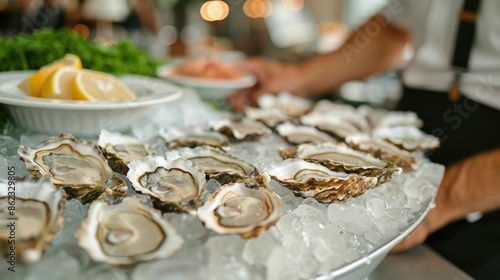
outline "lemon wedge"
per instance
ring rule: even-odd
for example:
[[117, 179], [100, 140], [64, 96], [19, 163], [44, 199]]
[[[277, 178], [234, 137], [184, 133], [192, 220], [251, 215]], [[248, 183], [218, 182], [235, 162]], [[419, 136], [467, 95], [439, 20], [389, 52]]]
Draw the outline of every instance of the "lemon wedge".
[[51, 74], [45, 82], [42, 88], [41, 92], [40, 97], [46, 98], [65, 99], [74, 99], [72, 91], [72, 83], [75, 77], [81, 70], [75, 68], [70, 66], [65, 66], [58, 69]]
[[34, 97], [41, 97], [42, 89], [45, 83], [50, 76], [56, 71], [61, 68], [65, 66], [69, 66], [78, 69], [83, 69], [82, 63], [79, 57], [73, 54], [66, 54], [64, 57], [49, 64], [40, 68], [39, 70], [21, 82], [18, 86], [22, 91]]
[[72, 83], [73, 98], [77, 100], [98, 101], [114, 101], [131, 100], [135, 98], [135, 96], [131, 90], [121, 81], [117, 78], [115, 76], [100, 72], [84, 69], [76, 74]]

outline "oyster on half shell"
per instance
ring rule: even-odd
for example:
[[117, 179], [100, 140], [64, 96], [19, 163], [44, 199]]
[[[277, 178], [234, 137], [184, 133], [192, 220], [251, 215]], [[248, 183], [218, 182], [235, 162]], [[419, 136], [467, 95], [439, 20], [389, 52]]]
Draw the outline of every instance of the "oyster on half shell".
[[[214, 178], [222, 184], [224, 184], [246, 178], [257, 174], [258, 172], [256, 168], [250, 164], [225, 152], [209, 147], [197, 147], [195, 148], [183, 148], [176, 151], [181, 157], [187, 159], [200, 168], [206, 173], [208, 178]], [[166, 158], [169, 158], [168, 153]]]
[[287, 122], [276, 126], [277, 133], [282, 137], [288, 142], [293, 144], [314, 143], [333, 142], [337, 142], [337, 140], [328, 134], [324, 132], [320, 131], [314, 127], [309, 126], [295, 125], [289, 122]]
[[336, 172], [331, 170], [320, 164], [305, 161], [301, 159], [287, 159], [265, 171], [274, 179], [282, 185], [288, 188], [294, 193], [303, 197], [311, 197], [321, 202], [331, 203], [337, 201], [346, 201], [352, 197], [359, 196], [371, 188], [376, 186], [378, 181], [376, 177], [367, 177], [352, 173]]
[[29, 148], [22, 145], [19, 146], [18, 153], [21, 157], [30, 173], [36, 176], [45, 175], [49, 175], [55, 185], [63, 187], [70, 196], [78, 198], [84, 203], [90, 202], [95, 199], [103, 192], [108, 189], [121, 192], [126, 192], [127, 188], [126, 183], [115, 174], [108, 164], [100, 148], [93, 143], [88, 141], [78, 140], [70, 134], [63, 134], [57, 137], [53, 137], [32, 148]]
[[370, 137], [370, 136], [360, 134], [358, 135], [350, 135], [344, 140], [348, 145], [354, 149], [369, 153], [375, 157], [380, 158], [386, 161], [391, 162], [402, 168], [406, 172], [414, 170], [418, 168], [418, 163], [416, 157], [408, 151], [401, 149], [394, 145], [390, 143], [383, 140]]
[[214, 231], [220, 234], [238, 234], [244, 238], [251, 238], [256, 237], [262, 232], [277, 222], [281, 214], [281, 198], [266, 186], [271, 178], [265, 173], [262, 177], [258, 176], [249, 180], [226, 184], [222, 186], [205, 201], [204, 205], [198, 208], [197, 213], [200, 220], [204, 223], [205, 227]]
[[113, 132], [102, 130], [99, 137], [98, 144], [102, 149], [105, 157], [108, 159], [108, 163], [113, 170], [125, 176], [128, 171], [128, 164], [134, 160], [139, 160], [147, 156], [152, 154], [152, 153], [147, 144], [133, 137]]
[[125, 197], [121, 202], [114, 204], [98, 200], [92, 202], [87, 212], [87, 216], [76, 233], [79, 245], [87, 252], [94, 261], [107, 263], [113, 265], [127, 265], [139, 262], [169, 257], [182, 247], [183, 239], [169, 221], [161, 215], [160, 211], [146, 205], [136, 198], [132, 197]]
[[127, 176], [136, 192], [151, 196], [156, 207], [169, 211], [183, 211], [192, 213], [202, 201], [206, 183], [205, 174], [199, 167], [195, 166], [189, 161], [183, 158], [179, 158], [172, 160], [168, 160], [163, 157], [157, 156], [149, 156], [144, 159], [139, 161], [134, 161], [129, 164], [130, 169]]
[[377, 158], [369, 154], [351, 149], [345, 143], [323, 143], [319, 144], [303, 144], [287, 149], [280, 149], [279, 151], [283, 158], [300, 158], [312, 162], [319, 163], [334, 171], [352, 173], [356, 173], [363, 176], [368, 176], [377, 177], [379, 184], [389, 181], [400, 175], [402, 171], [401, 168]]
[[225, 151], [230, 150], [230, 143], [228, 137], [224, 134], [199, 127], [193, 127], [185, 131], [181, 131], [175, 128], [172, 128], [164, 132], [160, 132], [160, 136], [164, 139], [168, 148], [171, 149], [176, 149], [186, 147], [193, 148], [199, 146], [209, 146], [221, 149]]
[[440, 146], [440, 141], [437, 137], [425, 133], [419, 129], [415, 127], [411, 126], [395, 126], [393, 127], [379, 127], [373, 130], [372, 133], [373, 137], [385, 140], [403, 149], [410, 151], [426, 151], [435, 149]]
[[[30, 263], [37, 262], [41, 257], [44, 251], [50, 244], [62, 226], [63, 220], [63, 210], [66, 196], [63, 190], [54, 186], [48, 176], [43, 176], [39, 178], [29, 177], [17, 178], [14, 186], [5, 181], [0, 179], [0, 247], [3, 256], [7, 256], [11, 246], [15, 245], [17, 258], [23, 262]], [[15, 222], [14, 228], [9, 227], [10, 222]], [[10, 210], [10, 207], [15, 206], [15, 210]]]
[[211, 122], [210, 125], [213, 130], [224, 134], [234, 141], [256, 140], [260, 138], [271, 134], [272, 131], [265, 125], [259, 121], [244, 118], [239, 120], [233, 119], [222, 119], [216, 120]]
[[244, 111], [247, 118], [254, 120], [260, 121], [267, 125], [268, 127], [273, 128], [277, 125], [291, 119], [291, 117], [287, 115], [283, 112], [277, 108], [270, 108], [264, 109], [258, 108], [246, 107]]

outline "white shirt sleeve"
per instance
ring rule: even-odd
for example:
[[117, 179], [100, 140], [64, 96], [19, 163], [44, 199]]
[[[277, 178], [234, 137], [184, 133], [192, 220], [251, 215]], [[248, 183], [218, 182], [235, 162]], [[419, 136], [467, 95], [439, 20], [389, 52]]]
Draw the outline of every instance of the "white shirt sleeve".
[[410, 2], [413, 0], [389, 0], [387, 5], [381, 10], [379, 14], [381, 15], [392, 24], [399, 27], [404, 29], [411, 30], [412, 28], [412, 17], [410, 9]]

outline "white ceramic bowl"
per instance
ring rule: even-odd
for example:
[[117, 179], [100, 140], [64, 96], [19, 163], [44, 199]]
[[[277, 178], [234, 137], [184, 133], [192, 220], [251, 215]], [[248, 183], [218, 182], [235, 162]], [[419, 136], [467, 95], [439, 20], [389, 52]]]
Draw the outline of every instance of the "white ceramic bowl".
[[11, 117], [13, 121], [28, 130], [49, 135], [57, 135], [63, 133], [71, 133], [78, 136], [97, 136], [102, 129], [114, 131], [126, 131], [134, 121], [153, 113], [163, 104], [171, 102], [177, 99], [182, 95], [182, 91], [177, 87], [161, 79], [135, 75], [124, 75], [119, 78], [137, 95], [135, 100], [123, 102], [95, 102], [60, 100], [29, 97], [16, 87], [20, 82], [33, 73], [32, 71], [0, 72], [0, 102]]
[[168, 79], [168, 80], [193, 89], [203, 98], [217, 100], [222, 100], [231, 94], [240, 89], [248, 88], [254, 86], [258, 79], [251, 73], [246, 73], [241, 79], [223, 80], [219, 80], [199, 78], [175, 74], [174, 76], [173, 73], [179, 63], [172, 63], [159, 67], [157, 70], [157, 76]]

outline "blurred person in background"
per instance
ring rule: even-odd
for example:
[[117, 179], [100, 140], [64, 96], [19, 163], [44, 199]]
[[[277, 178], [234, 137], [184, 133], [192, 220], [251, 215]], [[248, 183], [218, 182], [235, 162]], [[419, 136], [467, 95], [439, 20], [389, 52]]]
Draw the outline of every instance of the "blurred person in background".
[[490, 0], [454, 0], [432, 1], [391, 0], [387, 6], [355, 31], [338, 50], [325, 54], [317, 55], [301, 63], [289, 64], [258, 58], [241, 62], [239, 67], [253, 72], [259, 79], [257, 86], [237, 92], [228, 100], [235, 111], [241, 112], [245, 106], [255, 105], [261, 94], [288, 91], [301, 97], [318, 97], [335, 90], [347, 81], [363, 79], [373, 74], [384, 72], [397, 63], [406, 45], [412, 42], [416, 55], [403, 72], [404, 91], [397, 110], [415, 111], [424, 122], [423, 130], [440, 138], [441, 147], [428, 156], [431, 160], [446, 165], [446, 171], [436, 197], [436, 205], [417, 229], [395, 248], [394, 252], [402, 251], [425, 241], [428, 245], [476, 279], [489, 279], [500, 272], [500, 162], [500, 54], [500, 16], [500, 1]]

